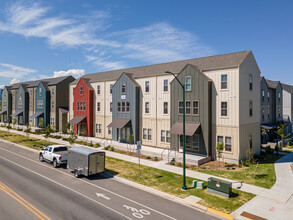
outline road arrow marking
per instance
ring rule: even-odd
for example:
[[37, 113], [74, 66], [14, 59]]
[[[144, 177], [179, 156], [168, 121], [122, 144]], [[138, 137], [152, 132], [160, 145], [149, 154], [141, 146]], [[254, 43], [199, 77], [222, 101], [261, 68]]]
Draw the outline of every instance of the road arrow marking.
[[107, 200], [109, 200], [111, 199], [105, 196], [105, 195], [100, 193], [96, 193], [97, 196], [100, 197], [101, 197]]

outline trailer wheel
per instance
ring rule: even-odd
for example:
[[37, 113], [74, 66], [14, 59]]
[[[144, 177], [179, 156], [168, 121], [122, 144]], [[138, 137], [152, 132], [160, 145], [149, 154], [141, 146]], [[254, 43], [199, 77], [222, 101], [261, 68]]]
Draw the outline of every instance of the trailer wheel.
[[54, 159], [53, 161], [53, 165], [56, 169], [58, 165], [58, 164], [56, 159]]
[[79, 178], [78, 170], [75, 170], [74, 172], [74, 176], [77, 178]]
[[44, 160], [42, 153], [41, 155], [40, 153], [39, 158], [40, 162], [43, 162]]

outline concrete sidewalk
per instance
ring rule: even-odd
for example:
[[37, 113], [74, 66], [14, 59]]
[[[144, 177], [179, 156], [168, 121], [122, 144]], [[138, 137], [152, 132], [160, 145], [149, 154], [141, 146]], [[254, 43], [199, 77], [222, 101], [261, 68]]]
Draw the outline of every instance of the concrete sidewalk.
[[[232, 187], [239, 190], [250, 193], [258, 195], [265, 191], [267, 189], [260, 187], [256, 186], [231, 180], [203, 173], [190, 170], [186, 170], [186, 175], [189, 177], [206, 181], [209, 179], [207, 178], [213, 177], [231, 182], [232, 182]], [[141, 159], [141, 164], [147, 166], [167, 171], [180, 175], [182, 175], [182, 168], [166, 164], [166, 161], [162, 161], [156, 162], [148, 160]], [[138, 164], [138, 158], [110, 151], [105, 151], [107, 156]], [[69, 143], [65, 141], [58, 139], [49, 138], [48, 141], [50, 141], [61, 144], [68, 145], [69, 145]], [[30, 134], [30, 137], [32, 137], [40, 139], [45, 140], [44, 136], [40, 135]], [[25, 133], [20, 131], [10, 130], [10, 132], [22, 135], [26, 135]], [[0, 130], [7, 131], [7, 129], [1, 127]], [[142, 146], [142, 151], [144, 147], [145, 146]], [[103, 149], [99, 149], [99, 150], [104, 151]]]
[[282, 220], [286, 220], [293, 219], [293, 173], [290, 164], [293, 163], [293, 153], [291, 153], [276, 161], [275, 165], [276, 177], [276, 182], [274, 186], [270, 189], [266, 189], [259, 194], [254, 198], [244, 205], [236, 210], [230, 214], [237, 219], [243, 219], [240, 215], [244, 211], [263, 218], [275, 220], [275, 219]]

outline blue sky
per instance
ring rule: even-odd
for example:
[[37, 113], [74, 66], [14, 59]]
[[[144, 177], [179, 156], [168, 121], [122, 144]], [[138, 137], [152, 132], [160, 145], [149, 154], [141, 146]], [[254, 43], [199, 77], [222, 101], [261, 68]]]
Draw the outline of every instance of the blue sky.
[[89, 73], [158, 63], [247, 50], [252, 49], [263, 75], [272, 80], [280, 80], [286, 83], [293, 84], [291, 63], [293, 56], [293, 4], [289, 1], [216, 1], [134, 0], [90, 0], [84, 1], [72, 0], [22, 1], [0, 0], [0, 85], [8, 85], [13, 82], [72, 74], [76, 77]]

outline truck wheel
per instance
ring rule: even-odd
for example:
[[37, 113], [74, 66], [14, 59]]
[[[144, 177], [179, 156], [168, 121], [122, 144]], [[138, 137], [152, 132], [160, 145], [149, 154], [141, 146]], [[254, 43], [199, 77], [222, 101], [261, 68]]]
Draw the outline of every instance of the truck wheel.
[[58, 164], [56, 159], [54, 159], [53, 161], [53, 165], [56, 169], [58, 165]]
[[40, 162], [43, 162], [44, 160], [42, 153], [41, 155], [40, 153], [39, 158]]
[[78, 170], [75, 170], [74, 172], [74, 176], [77, 178], [79, 178]]

